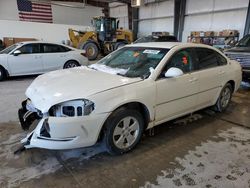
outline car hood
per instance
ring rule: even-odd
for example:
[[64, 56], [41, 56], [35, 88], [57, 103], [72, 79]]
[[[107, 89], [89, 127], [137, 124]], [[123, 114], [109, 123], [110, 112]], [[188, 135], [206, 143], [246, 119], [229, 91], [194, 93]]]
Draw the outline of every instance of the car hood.
[[143, 80], [140, 78], [129, 78], [107, 73], [90, 69], [86, 67], [78, 67], [74, 68], [56, 71], [44, 74], [36, 78], [28, 88], [26, 91], [26, 95], [32, 102], [35, 107], [40, 110], [44, 113], [48, 111], [50, 107], [56, 104], [67, 101], [77, 99], [88, 99], [89, 96], [115, 88]]

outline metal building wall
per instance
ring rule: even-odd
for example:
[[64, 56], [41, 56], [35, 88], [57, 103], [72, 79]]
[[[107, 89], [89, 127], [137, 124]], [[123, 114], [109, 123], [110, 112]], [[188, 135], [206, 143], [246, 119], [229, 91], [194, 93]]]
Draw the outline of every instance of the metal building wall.
[[[243, 36], [246, 18], [248, 4], [250, 0], [186, 0], [186, 9], [182, 39], [183, 42], [187, 41], [187, 36], [189, 36], [191, 31], [207, 31], [211, 30], [218, 31], [225, 29], [235, 29], [240, 31], [240, 37]], [[149, 34], [153, 31], [167, 31], [173, 34], [174, 10], [174, 0], [165, 0], [167, 1], [156, 3], [151, 3], [147, 5], [142, 5], [139, 9], [139, 35], [144, 35]]]
[[117, 18], [119, 21], [119, 27], [123, 27], [125, 29], [129, 29], [128, 20], [128, 5], [126, 4], [114, 2], [115, 3], [111, 3], [109, 4], [110, 12], [110, 16], [113, 17]]
[[144, 5], [139, 8], [139, 27], [138, 36], [146, 35], [150, 34], [154, 31], [166, 31], [172, 33], [173, 33], [174, 12], [174, 0], [168, 0], [168, 1], [156, 3], [152, 3], [147, 5]]
[[212, 30], [215, 31], [219, 31], [225, 29], [235, 29], [240, 31], [240, 37], [242, 37], [244, 32], [245, 23], [247, 11], [249, 0], [187, 0], [186, 7], [186, 14], [184, 24], [184, 29], [182, 38], [184, 42], [187, 41], [187, 36], [190, 36], [190, 31], [208, 31]]

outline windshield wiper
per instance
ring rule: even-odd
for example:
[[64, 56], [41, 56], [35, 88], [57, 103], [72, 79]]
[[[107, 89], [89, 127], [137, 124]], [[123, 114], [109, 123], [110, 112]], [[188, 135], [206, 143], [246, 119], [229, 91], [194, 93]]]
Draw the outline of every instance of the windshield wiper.
[[148, 78], [149, 77], [151, 73], [146, 73], [140, 76], [140, 78], [144, 80]]
[[97, 69], [93, 67], [87, 66], [89, 68], [97, 71], [99, 69]]
[[115, 74], [120, 76], [127, 77], [125, 75], [120, 73], [117, 73]]

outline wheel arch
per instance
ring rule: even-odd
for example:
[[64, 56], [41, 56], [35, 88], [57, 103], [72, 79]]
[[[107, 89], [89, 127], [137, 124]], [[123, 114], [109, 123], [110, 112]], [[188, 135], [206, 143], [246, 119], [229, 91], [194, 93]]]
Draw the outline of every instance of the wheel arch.
[[116, 111], [119, 109], [123, 108], [130, 109], [135, 109], [139, 111], [143, 117], [145, 125], [144, 130], [146, 130], [150, 121], [150, 112], [147, 106], [144, 104], [140, 102], [136, 101], [132, 102], [127, 102], [123, 104], [122, 104], [115, 108], [112, 112], [106, 119], [103, 124], [101, 129], [99, 133], [99, 137], [98, 140], [101, 140], [103, 138], [105, 131], [107, 125], [106, 124], [107, 121], [114, 113]]
[[233, 80], [229, 80], [226, 84], [228, 83], [231, 84], [233, 91], [234, 93], [235, 91], [235, 81]]
[[9, 73], [7, 69], [2, 65], [0, 65], [0, 69], [1, 67], [5, 72], [5, 76], [8, 77], [9, 77]]

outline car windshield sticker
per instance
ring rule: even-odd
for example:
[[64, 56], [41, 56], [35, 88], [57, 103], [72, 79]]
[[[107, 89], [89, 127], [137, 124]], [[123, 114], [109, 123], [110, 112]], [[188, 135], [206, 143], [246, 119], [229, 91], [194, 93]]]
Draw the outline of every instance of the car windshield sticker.
[[186, 56], [183, 56], [182, 59], [183, 64], [186, 65], [188, 64], [188, 60]]
[[144, 53], [153, 54], [157, 54], [161, 51], [159, 50], [151, 50], [147, 49], [142, 52]]

